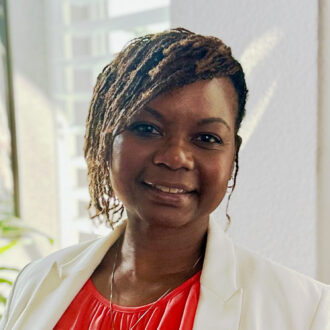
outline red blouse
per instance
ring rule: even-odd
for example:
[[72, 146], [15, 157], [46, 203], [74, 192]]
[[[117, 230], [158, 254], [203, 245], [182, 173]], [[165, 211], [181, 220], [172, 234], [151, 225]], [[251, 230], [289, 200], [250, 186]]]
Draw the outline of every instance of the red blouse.
[[[86, 283], [75, 297], [54, 328], [56, 330], [67, 330], [80, 329], [78, 330], [114, 329], [127, 330], [134, 326], [134, 330], [159, 330], [164, 329], [192, 330], [194, 319], [199, 297], [201, 270], [182, 284], [155, 303], [145, 305], [136, 307], [125, 307], [112, 304], [112, 311], [110, 310], [109, 301], [98, 292], [90, 279]], [[145, 312], [147, 313], [138, 321]], [[149, 311], [148, 309], [153, 304]]]

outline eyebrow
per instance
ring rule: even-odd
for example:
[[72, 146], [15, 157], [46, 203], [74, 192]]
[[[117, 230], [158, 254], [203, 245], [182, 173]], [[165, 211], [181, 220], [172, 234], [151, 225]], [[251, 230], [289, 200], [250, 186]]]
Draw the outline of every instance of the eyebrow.
[[[223, 119], [219, 117], [210, 117], [208, 118], [204, 118], [198, 121], [198, 124], [201, 125], [205, 125], [213, 123], [220, 123], [226, 126], [228, 130], [232, 130], [231, 129], [227, 122]], [[148, 112], [152, 115], [157, 119], [160, 120], [164, 119], [163, 115], [154, 109], [149, 107], [150, 106], [146, 106], [145, 105], [144, 110]]]
[[154, 109], [149, 107], [150, 106], [146, 106], [145, 105], [144, 110], [148, 112], [155, 117], [156, 117], [156, 119], [160, 120], [164, 119], [163, 115], [159, 113], [159, 112]]
[[228, 130], [232, 130], [231, 129], [227, 122], [223, 119], [219, 117], [211, 117], [209, 118], [201, 119], [198, 123], [198, 124], [203, 125], [214, 123], [221, 123], [225, 125], [228, 129]]

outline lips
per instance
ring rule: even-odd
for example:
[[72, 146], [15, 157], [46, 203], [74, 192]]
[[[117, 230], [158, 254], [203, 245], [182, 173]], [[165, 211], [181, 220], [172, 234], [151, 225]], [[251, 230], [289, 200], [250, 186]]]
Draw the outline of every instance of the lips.
[[191, 189], [188, 186], [180, 184], [172, 184], [163, 182], [159, 182], [155, 183], [145, 179], [142, 183], [147, 198], [145, 199], [151, 201], [151, 203], [161, 206], [178, 208], [187, 207], [195, 200], [196, 196], [195, 191]]
[[185, 194], [194, 192], [194, 189], [192, 189], [189, 187], [183, 184], [162, 183], [156, 183], [148, 181], [145, 180], [144, 183], [148, 186], [163, 192], [173, 194]]

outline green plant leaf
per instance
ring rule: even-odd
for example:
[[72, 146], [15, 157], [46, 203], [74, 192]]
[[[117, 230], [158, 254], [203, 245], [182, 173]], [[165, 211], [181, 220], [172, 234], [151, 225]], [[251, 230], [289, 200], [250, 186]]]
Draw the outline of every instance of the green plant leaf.
[[7, 299], [4, 295], [0, 293], [0, 303], [5, 305], [7, 300]]
[[1, 254], [8, 250], [14, 246], [18, 243], [18, 239], [14, 239], [16, 240], [13, 240], [8, 244], [1, 246], [0, 247], [0, 254]]
[[13, 217], [10, 219], [3, 220], [0, 226], [0, 238], [13, 239], [17, 239], [22, 237], [23, 236], [27, 236], [31, 234], [37, 234], [46, 238], [51, 245], [53, 245], [54, 241], [50, 236], [32, 227], [24, 225], [21, 220]]
[[10, 267], [0, 266], [0, 271], [13, 271], [17, 272], [21, 271], [19, 269], [14, 267]]
[[1, 283], [5, 283], [11, 285], [14, 283], [12, 281], [4, 278], [0, 278], [0, 285]]
[[24, 233], [28, 232], [28, 230], [22, 226], [16, 226], [4, 224], [1, 226], [0, 237], [9, 239], [13, 239], [21, 237]]

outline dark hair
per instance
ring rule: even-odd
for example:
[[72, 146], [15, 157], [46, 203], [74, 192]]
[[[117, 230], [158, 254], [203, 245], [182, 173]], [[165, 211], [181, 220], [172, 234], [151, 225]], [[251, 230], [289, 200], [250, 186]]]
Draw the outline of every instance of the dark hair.
[[[112, 144], [116, 133], [123, 129], [133, 114], [159, 95], [174, 88], [181, 87], [202, 79], [211, 79], [215, 77], [229, 77], [238, 95], [238, 111], [235, 126], [237, 132], [244, 116], [247, 91], [244, 75], [241, 65], [231, 54], [231, 49], [216, 37], [199, 35], [182, 28], [175, 28], [161, 33], [151, 34], [132, 40], [98, 76], [91, 102], [87, 119], [84, 152], [88, 168], [89, 188], [91, 200], [88, 208], [94, 212], [92, 218], [102, 216], [104, 221], [112, 226], [122, 217], [123, 207], [121, 203], [115, 196], [111, 185], [109, 168], [111, 163]], [[236, 170], [239, 166], [237, 161]]]

